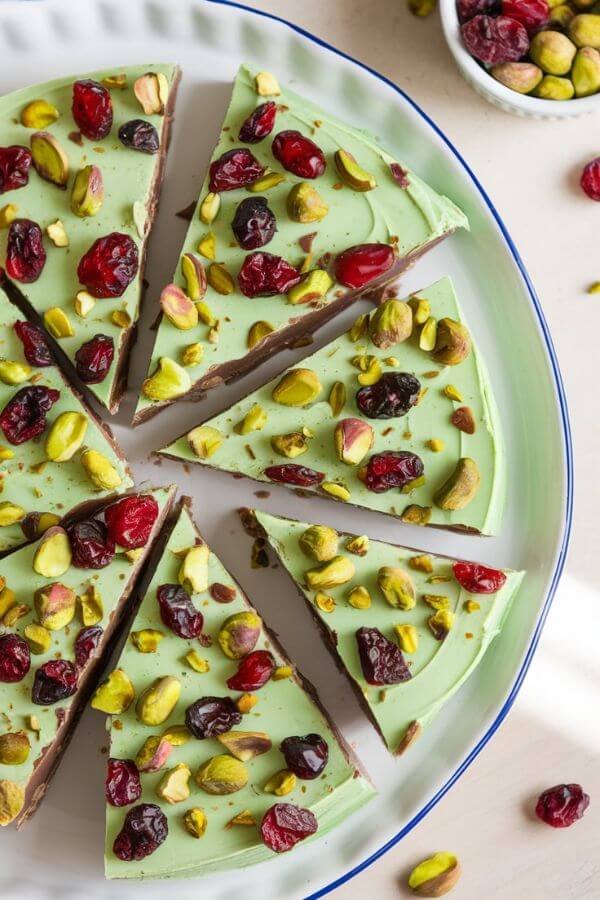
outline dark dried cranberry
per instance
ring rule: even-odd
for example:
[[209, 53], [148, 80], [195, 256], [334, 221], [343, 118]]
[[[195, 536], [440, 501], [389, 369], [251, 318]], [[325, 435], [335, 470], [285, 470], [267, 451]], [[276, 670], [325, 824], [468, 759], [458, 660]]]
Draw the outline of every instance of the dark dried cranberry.
[[95, 298], [120, 297], [137, 274], [139, 263], [138, 247], [129, 235], [117, 232], [113, 232], [105, 236], [97, 239], [80, 260], [77, 270], [78, 279]]
[[461, 31], [464, 44], [473, 57], [488, 65], [493, 65], [521, 59], [527, 52], [529, 48], [529, 38], [526, 30], [522, 24], [505, 16], [492, 17], [487, 15], [478, 15], [461, 26]]
[[374, 384], [359, 389], [356, 395], [357, 406], [363, 414], [372, 419], [386, 419], [403, 416], [417, 403], [421, 389], [421, 384], [417, 378], [408, 373], [387, 372]]
[[102, 627], [98, 625], [81, 628], [77, 635], [75, 642], [75, 661], [78, 668], [84, 668], [94, 653], [99, 643], [103, 633]]
[[596, 201], [600, 201], [600, 157], [597, 157], [586, 165], [581, 176], [580, 183], [583, 190], [589, 198]]
[[157, 596], [162, 622], [180, 637], [188, 639], [195, 638], [201, 633], [203, 622], [203, 616], [194, 606], [190, 597], [183, 587], [177, 584], [165, 584], [158, 587]]
[[0, 427], [6, 438], [12, 445], [19, 445], [43, 433], [46, 427], [46, 415], [53, 405], [59, 398], [60, 394], [58, 390], [38, 385], [21, 388], [9, 401], [0, 414]]
[[113, 844], [113, 852], [121, 861], [139, 861], [156, 851], [168, 836], [168, 820], [164, 813], [157, 805], [144, 803], [134, 807], [126, 813], [123, 825]]
[[112, 337], [97, 333], [93, 338], [81, 345], [75, 354], [75, 365], [78, 376], [87, 384], [94, 384], [101, 383], [105, 378], [112, 364], [114, 356], [114, 343]]
[[499, 0], [457, 0], [457, 12], [462, 23], [478, 14], [486, 13], [493, 14], [499, 10]]
[[82, 134], [90, 140], [100, 140], [106, 137], [111, 130], [113, 119], [113, 111], [112, 102], [109, 91], [101, 84], [90, 79], [76, 81], [73, 86], [73, 95], [72, 112], [74, 120]]
[[110, 505], [105, 511], [105, 518], [110, 537], [121, 547], [128, 549], [137, 549], [146, 545], [158, 516], [159, 508], [156, 499], [150, 495], [133, 495], [121, 499]]
[[74, 523], [66, 528], [72, 552], [72, 563], [76, 568], [91, 569], [102, 569], [111, 563], [115, 555], [115, 544], [103, 522], [97, 519], [90, 519]]
[[40, 327], [34, 324], [24, 321], [17, 321], [14, 325], [14, 329], [23, 346], [24, 353], [26, 361], [32, 366], [37, 367], [46, 367], [54, 364], [53, 358], [44, 333]]
[[185, 714], [185, 723], [188, 730], [198, 739], [203, 739], [217, 736], [226, 732], [242, 721], [242, 717], [231, 697], [219, 697], [207, 696], [197, 700], [188, 707]]
[[124, 759], [108, 758], [107, 773], [105, 784], [105, 794], [107, 802], [113, 806], [120, 807], [133, 803], [141, 797], [142, 789], [138, 768], [132, 759]]
[[226, 681], [228, 689], [244, 692], [257, 690], [263, 687], [271, 678], [276, 666], [274, 657], [268, 650], [258, 650], [250, 653], [240, 660], [237, 672]]
[[395, 258], [394, 249], [387, 244], [375, 243], [368, 243], [349, 248], [338, 255], [335, 261], [335, 277], [338, 282], [349, 288], [359, 289], [386, 273], [393, 265]]
[[284, 294], [300, 281], [302, 275], [294, 267], [281, 257], [266, 252], [258, 251], [246, 256], [238, 276], [238, 282], [241, 292], [246, 296], [251, 298], [259, 296], [272, 296], [278, 294]]
[[582, 786], [576, 783], [558, 785], [543, 792], [538, 799], [535, 810], [538, 817], [547, 824], [555, 828], [562, 828], [569, 827], [582, 817], [589, 806], [590, 796], [583, 791]]
[[519, 22], [526, 28], [529, 33], [533, 33], [543, 27], [548, 23], [550, 16], [550, 10], [547, 0], [502, 0], [502, 15], [510, 18]]
[[43, 664], [36, 670], [32, 690], [32, 702], [38, 705], [47, 706], [65, 699], [73, 695], [77, 689], [78, 673], [74, 663], [64, 659], [52, 659]]
[[304, 487], [309, 487], [318, 485], [324, 480], [325, 474], [314, 470], [308, 467], [297, 464], [290, 463], [267, 467], [263, 473], [272, 481]]
[[10, 225], [8, 234], [6, 254], [6, 271], [11, 278], [23, 283], [32, 283], [38, 280], [46, 261], [46, 252], [43, 246], [42, 232], [38, 224], [28, 219], [16, 219]]
[[252, 197], [244, 200], [237, 207], [231, 227], [237, 242], [243, 249], [252, 250], [263, 246], [271, 241], [277, 229], [275, 216], [268, 206], [266, 198], [262, 197]]
[[227, 191], [246, 186], [258, 180], [264, 172], [264, 168], [251, 152], [244, 148], [237, 148], [226, 152], [220, 157], [212, 162], [210, 166], [210, 178], [209, 185], [210, 191], [215, 192]]
[[378, 493], [385, 492], [393, 488], [401, 488], [423, 475], [424, 469], [423, 463], [419, 456], [409, 451], [386, 451], [381, 453], [373, 455], [368, 462], [362, 477], [367, 488], [372, 491]]
[[30, 650], [26, 641], [18, 635], [13, 633], [11, 633], [0, 636], [0, 683], [15, 683], [21, 681], [27, 674], [30, 668]]
[[125, 123], [119, 130], [118, 135], [122, 144], [128, 148], [150, 154], [154, 154], [158, 152], [159, 148], [159, 136], [157, 131], [153, 124], [143, 119], [134, 119]]
[[5, 192], [23, 187], [28, 184], [29, 174], [32, 158], [30, 151], [24, 147], [16, 145], [6, 147], [0, 147], [0, 194]]
[[263, 841], [268, 848], [278, 853], [289, 851], [299, 842], [315, 833], [318, 828], [318, 822], [312, 811], [289, 803], [276, 803], [264, 815], [260, 828]]
[[411, 679], [411, 673], [398, 646], [389, 640], [376, 628], [361, 627], [356, 633], [356, 637], [361, 667], [366, 681], [372, 685], [398, 684]]
[[474, 563], [464, 562], [455, 562], [453, 566], [454, 575], [459, 584], [466, 590], [471, 593], [482, 594], [488, 594], [495, 593], [503, 587], [506, 581], [506, 576], [502, 571]]
[[271, 101], [267, 101], [257, 107], [247, 118], [241, 126], [238, 138], [241, 142], [255, 144], [262, 140], [272, 132], [275, 122], [277, 108], [275, 102]]
[[324, 173], [326, 166], [326, 162], [323, 152], [314, 142], [296, 130], [286, 130], [278, 133], [272, 142], [272, 152], [276, 159], [281, 163], [284, 168], [303, 179], [315, 179]]
[[318, 777], [326, 767], [328, 760], [328, 743], [318, 734], [312, 733], [304, 736], [292, 736], [285, 738], [281, 744], [280, 748], [285, 758], [287, 768], [291, 770], [298, 778], [308, 780]]

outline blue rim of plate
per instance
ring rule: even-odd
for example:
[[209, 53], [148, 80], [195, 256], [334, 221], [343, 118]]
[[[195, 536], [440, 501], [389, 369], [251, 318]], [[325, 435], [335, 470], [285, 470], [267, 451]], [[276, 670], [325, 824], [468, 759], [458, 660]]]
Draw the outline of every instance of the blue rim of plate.
[[541, 305], [522, 259], [499, 213], [484, 188], [462, 155], [431, 118], [396, 84], [378, 71], [303, 28], [277, 15], [252, 8], [236, 0], [203, 0], [208, 3], [236, 8], [259, 17], [278, 22], [317, 45], [349, 61], [395, 91], [432, 129], [448, 148], [461, 165], [484, 200], [503, 236], [525, 283], [544, 339], [553, 374], [562, 422], [567, 480], [566, 489], [565, 520], [562, 540], [550, 586], [525, 657], [511, 690], [497, 716], [486, 732], [462, 763], [431, 799], [402, 829], [380, 848], [356, 866], [329, 884], [308, 896], [305, 900], [317, 900], [344, 884], [363, 871], [393, 847], [419, 823], [443, 797], [471, 764], [498, 729], [514, 703], [533, 658], [563, 570], [570, 540], [573, 508], [573, 450], [568, 410], [563, 382], [554, 347]]

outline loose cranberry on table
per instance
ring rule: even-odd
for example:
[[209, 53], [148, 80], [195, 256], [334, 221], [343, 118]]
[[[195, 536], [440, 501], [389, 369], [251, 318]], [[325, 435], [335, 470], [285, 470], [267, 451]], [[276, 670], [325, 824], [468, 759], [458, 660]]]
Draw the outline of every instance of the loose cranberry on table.
[[282, 741], [280, 749], [284, 756], [287, 768], [291, 770], [299, 779], [311, 780], [319, 776], [326, 767], [328, 760], [328, 743], [318, 734], [312, 733], [304, 736], [289, 736]]
[[25, 147], [17, 145], [13, 145], [8, 147], [0, 147], [0, 194], [26, 186], [28, 184], [30, 167], [32, 162], [32, 156], [30, 151]]
[[134, 807], [127, 813], [122, 827], [113, 844], [113, 851], [117, 857], [123, 861], [141, 860], [155, 852], [168, 836], [168, 822], [167, 818], [160, 808], [154, 804], [144, 803]]
[[97, 333], [93, 338], [82, 344], [75, 354], [75, 365], [78, 376], [87, 384], [94, 384], [101, 383], [106, 377], [114, 358], [114, 343], [112, 337]]
[[535, 810], [538, 817], [547, 824], [555, 828], [562, 828], [569, 827], [582, 818], [589, 805], [590, 799], [589, 795], [584, 792], [582, 786], [576, 783], [557, 785], [543, 792], [538, 799]]
[[464, 44], [473, 57], [488, 65], [496, 65], [501, 63], [520, 60], [527, 52], [529, 48], [529, 38], [526, 29], [520, 22], [502, 15], [495, 18], [487, 15], [478, 15], [461, 25], [461, 31]]
[[32, 702], [38, 705], [47, 706], [63, 700], [73, 695], [77, 689], [78, 674], [77, 669], [73, 663], [64, 659], [52, 659], [43, 664], [36, 670], [32, 690]]
[[38, 280], [46, 262], [46, 252], [43, 245], [42, 231], [37, 223], [24, 218], [14, 220], [9, 227], [6, 254], [6, 272], [12, 278], [22, 283], [32, 283]]
[[360, 289], [387, 272], [393, 266], [395, 255], [393, 248], [386, 244], [374, 243], [352, 246], [339, 254], [334, 262], [334, 271], [336, 280], [345, 286], [354, 289]]
[[238, 284], [241, 291], [245, 296], [251, 298], [259, 296], [273, 296], [279, 294], [284, 294], [300, 281], [301, 273], [283, 258], [266, 252], [258, 251], [247, 255], [238, 274]]
[[105, 513], [105, 519], [109, 535], [116, 544], [126, 549], [137, 549], [146, 545], [158, 516], [159, 509], [157, 501], [150, 495], [135, 495], [122, 498], [106, 508]]
[[383, 635], [377, 628], [361, 627], [356, 632], [357, 645], [362, 671], [367, 682], [372, 685], [385, 685], [403, 683], [411, 678], [411, 673], [398, 646]]
[[216, 736], [231, 730], [235, 726], [240, 724], [242, 716], [231, 697], [220, 697], [206, 696], [197, 700], [186, 709], [185, 722], [187, 728], [193, 736], [200, 740]]
[[589, 198], [596, 201], [600, 201], [600, 157], [597, 157], [586, 165], [581, 176], [580, 183], [583, 190]]
[[272, 143], [272, 153], [286, 170], [303, 179], [314, 179], [321, 176], [326, 168], [326, 161], [323, 152], [312, 140], [295, 130], [286, 130], [278, 133]]
[[242, 201], [237, 208], [231, 226], [236, 240], [240, 247], [247, 250], [253, 250], [263, 246], [270, 242], [277, 230], [276, 219], [273, 213], [267, 204], [267, 199], [263, 197], [251, 197]]
[[373, 492], [382, 493], [394, 488], [402, 488], [423, 475], [424, 471], [423, 463], [419, 456], [409, 451], [386, 451], [372, 455], [361, 475], [361, 477], [366, 487]]
[[238, 671], [227, 680], [227, 688], [242, 692], [254, 691], [260, 689], [270, 680], [276, 667], [274, 656], [267, 650], [258, 650], [250, 653], [239, 662]]
[[165, 584], [158, 587], [157, 592], [157, 597], [161, 618], [164, 624], [178, 636], [187, 639], [196, 638], [201, 633], [203, 624], [203, 616], [195, 607], [190, 597], [181, 585], [173, 584]]
[[17, 634], [11, 633], [0, 636], [0, 683], [16, 683], [22, 680], [30, 670], [30, 651], [29, 646], [25, 640]]
[[370, 419], [387, 419], [405, 415], [416, 403], [419, 398], [421, 387], [419, 380], [411, 374], [403, 373], [387, 372], [373, 385], [363, 387], [358, 390], [356, 396], [357, 405], [360, 411]]
[[263, 473], [272, 481], [303, 487], [311, 487], [319, 485], [325, 479], [325, 474], [314, 470], [308, 467], [297, 464], [290, 463], [267, 467]]
[[267, 101], [257, 107], [247, 118], [241, 126], [238, 138], [241, 142], [254, 144], [260, 142], [272, 132], [275, 122], [277, 108], [275, 102], [271, 101]]
[[78, 279], [95, 298], [113, 298], [122, 296], [126, 289], [137, 275], [139, 264], [139, 254], [137, 245], [128, 234], [113, 232], [105, 236], [98, 238], [80, 260], [77, 270]]
[[211, 163], [209, 171], [209, 189], [213, 192], [219, 192], [233, 190], [249, 185], [258, 180], [264, 172], [264, 167], [247, 148], [238, 148], [228, 151]]
[[318, 829], [318, 822], [312, 811], [297, 806], [289, 803], [277, 803], [266, 812], [261, 823], [260, 829], [263, 842], [270, 849], [278, 853], [289, 851], [299, 842], [315, 833]]
[[453, 566], [454, 575], [459, 584], [466, 590], [471, 593], [480, 594], [488, 594], [495, 593], [503, 587], [506, 581], [506, 575], [501, 571], [478, 564], [465, 562], [455, 562]]
[[102, 627], [98, 625], [81, 628], [78, 633], [74, 643], [76, 665], [80, 669], [85, 666], [94, 653], [99, 643], [103, 633]]
[[142, 788], [138, 769], [133, 760], [129, 759], [108, 758], [107, 773], [105, 784], [105, 794], [107, 802], [116, 807], [126, 806], [138, 800], [142, 792]]
[[15, 332], [23, 345], [23, 349], [26, 361], [32, 366], [37, 367], [46, 367], [52, 365], [54, 361], [43, 330], [37, 325], [24, 321], [18, 320], [14, 325]]
[[91, 569], [102, 569], [111, 563], [115, 556], [115, 542], [109, 534], [106, 525], [98, 519], [88, 519], [66, 527], [72, 554], [72, 563], [76, 568]]
[[0, 414], [0, 427], [6, 439], [13, 445], [19, 445], [43, 433], [47, 424], [46, 415], [59, 398], [60, 394], [58, 390], [39, 385], [20, 388], [6, 405]]
[[101, 84], [89, 79], [74, 82], [72, 109], [73, 118], [81, 133], [90, 140], [102, 140], [109, 134], [113, 121], [113, 111], [112, 102], [109, 91]]

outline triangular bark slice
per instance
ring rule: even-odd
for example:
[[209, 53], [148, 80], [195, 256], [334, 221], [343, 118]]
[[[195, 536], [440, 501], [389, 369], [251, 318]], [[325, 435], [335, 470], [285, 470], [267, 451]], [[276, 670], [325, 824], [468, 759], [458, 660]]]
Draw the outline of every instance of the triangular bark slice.
[[[298, 587], [322, 631], [327, 646], [349, 676], [360, 701], [390, 751], [401, 754], [418, 736], [478, 666], [492, 640], [500, 631], [525, 573], [508, 570], [496, 570], [358, 536], [337, 533], [332, 529], [278, 517], [256, 510], [244, 510], [241, 515], [249, 533], [270, 545]], [[364, 667], [359, 651], [359, 631], [364, 654], [370, 653], [373, 665], [379, 659], [375, 675]], [[491, 593], [480, 593], [483, 588], [499, 588]], [[382, 672], [387, 659], [387, 673]]]
[[[134, 422], [142, 421], [179, 396], [195, 398], [208, 389], [242, 375], [282, 348], [295, 344], [367, 292], [376, 293], [429, 248], [458, 227], [469, 227], [465, 216], [451, 201], [441, 196], [379, 146], [374, 137], [343, 122], [288, 89], [267, 97], [264, 93], [278, 88], [242, 65], [235, 80], [231, 103], [182, 249], [181, 264], [174, 276], [177, 290], [163, 293], [163, 309], [179, 299], [169, 318], [163, 315]], [[267, 253], [309, 273], [301, 288], [288, 289], [299, 275], [288, 271], [289, 278], [257, 293], [239, 278], [240, 269], [264, 257], [250, 255]], [[235, 190], [215, 178], [216, 161], [238, 149], [255, 157], [248, 177], [256, 178], [264, 168], [267, 178]], [[307, 169], [290, 170], [290, 164], [272, 151], [282, 135], [294, 130], [315, 143]], [[233, 217], [245, 219], [252, 198], [266, 201], [275, 218], [277, 231], [272, 235], [272, 220], [258, 229], [272, 238], [262, 245], [247, 237], [241, 224], [232, 230]], [[360, 278], [342, 276], [335, 259], [350, 247], [375, 245], [378, 265], [364, 265]], [[246, 128], [239, 139], [242, 123], [265, 103], [276, 114], [273, 130], [260, 140], [250, 144]], [[350, 159], [350, 174], [340, 174], [334, 155], [342, 150], [366, 170], [362, 182]], [[198, 328], [192, 301], [203, 297]], [[205, 268], [208, 275], [208, 289], [205, 295]], [[257, 212], [261, 220], [269, 213]]]
[[[64, 189], [42, 178], [31, 164], [27, 185], [11, 189], [5, 178], [0, 186], [0, 200], [16, 207], [17, 220], [32, 220], [42, 231], [46, 262], [36, 280], [28, 282], [6, 265], [10, 280], [11, 299], [21, 302], [26, 313], [46, 321], [49, 332], [58, 339], [59, 348], [74, 366], [79, 349], [100, 333], [113, 343], [115, 357], [107, 370], [99, 370], [94, 383], [89, 368], [78, 366], [87, 387], [112, 413], [116, 411], [126, 384], [128, 355], [134, 339], [143, 288], [143, 275], [147, 241], [157, 207], [179, 77], [178, 66], [153, 63], [97, 72], [87, 75], [62, 78], [12, 93], [0, 98], [0, 155], [12, 146], [29, 148], [39, 131], [48, 136], [41, 145], [52, 156], [55, 176], [62, 178]], [[78, 263], [96, 241], [114, 233], [124, 235], [138, 261], [111, 296], [100, 299], [88, 310], [89, 298], [76, 302], [78, 292], [100, 294], [78, 279]], [[72, 114], [73, 84], [90, 79], [99, 84], [99, 91], [109, 94], [113, 112], [113, 126], [106, 138], [93, 140], [82, 135]], [[135, 120], [151, 123], [156, 140], [142, 143], [155, 152], [132, 149], [119, 139], [120, 128]], [[91, 186], [77, 215], [72, 204], [75, 180], [86, 166], [91, 174]], [[63, 225], [68, 246], [56, 246], [45, 229], [59, 221]], [[146, 113], [135, 96], [145, 88], [146, 109], [163, 107], [164, 113]], [[103, 202], [97, 203], [99, 179], [103, 185]], [[146, 76], [145, 82], [134, 91], [135, 81]], [[47, 106], [41, 108], [30, 105], [42, 99]], [[6, 238], [11, 243], [11, 230], [18, 227], [13, 223]], [[152, 91], [159, 87], [160, 98]], [[3, 243], [2, 260], [6, 257]]]
[[[37, 808], [113, 645], [121, 621], [125, 616], [138, 575], [169, 511], [175, 489], [159, 489], [125, 496], [110, 503], [97, 503], [64, 527], [54, 527], [36, 542], [14, 551], [0, 561], [0, 610], [4, 630], [0, 638], [0, 826], [16, 820], [19, 827]], [[106, 547], [112, 538], [123, 534], [114, 521], [105, 534], [106, 507], [139, 502], [133, 498], [144, 498], [145, 516], [138, 510], [136, 527], [144, 530], [126, 537], [130, 548], [144, 540], [139, 550], [120, 547], [111, 560], [109, 551], [102, 561], [97, 543], [95, 561], [107, 563], [101, 568], [82, 565], [88, 561], [77, 555], [71, 525], [82, 535], [82, 523], [96, 523], [86, 532], [90, 542], [95, 538]], [[60, 692], [58, 687], [61, 677], [68, 690]], [[27, 659], [31, 665], [25, 673]]]
[[[160, 451], [165, 455], [238, 473], [263, 481], [278, 481], [412, 522], [491, 533], [497, 532], [503, 512], [506, 477], [500, 422], [486, 370], [475, 347], [458, 363], [466, 348], [463, 317], [450, 279], [445, 278], [407, 299], [414, 311], [403, 302], [387, 301], [374, 313], [360, 317], [354, 328], [231, 407]], [[448, 319], [461, 337], [463, 350], [449, 366], [445, 343]], [[381, 462], [406, 472], [400, 482], [388, 480], [389, 488], [374, 472]], [[437, 328], [439, 352], [421, 349], [430, 327]], [[411, 337], [402, 322], [408, 313], [423, 324], [413, 323]], [[401, 457], [385, 457], [390, 453], [401, 453]], [[336, 445], [337, 434], [344, 447]]]
[[[207, 549], [184, 504], [133, 624], [117, 666], [131, 680], [138, 701], [112, 719], [110, 759], [130, 760], [135, 782], [141, 781], [141, 795], [124, 807], [107, 804], [106, 873], [109, 878], [171, 877], [196, 875], [244, 866], [272, 857], [272, 851], [263, 844], [259, 827], [265, 812], [277, 802], [293, 804], [311, 810], [318, 820], [318, 838], [368, 801], [375, 791], [361, 772], [359, 764], [320, 705], [316, 693], [287, 658], [276, 637], [263, 625], [257, 638], [261, 619], [214, 553]], [[266, 783], [287, 765], [279, 743], [288, 736], [321, 735], [328, 745], [328, 761], [321, 775], [310, 780], [297, 780], [291, 792], [278, 796], [263, 789]], [[225, 622], [234, 616], [248, 620], [237, 636], [246, 640], [245, 650], [263, 657], [271, 653], [276, 672], [260, 689], [237, 690], [226, 683], [244, 660], [227, 658], [218, 639]], [[131, 862], [116, 857], [112, 847], [128, 816], [136, 816], [143, 803], [159, 808], [159, 819], [166, 817], [168, 836], [150, 855]], [[232, 730], [221, 742], [215, 735], [197, 739], [184, 726], [187, 708], [204, 697], [229, 698], [221, 731]], [[169, 715], [167, 706], [149, 727], [139, 718], [140, 696], [158, 679], [178, 680], [182, 692]], [[225, 754], [241, 784], [247, 774], [248, 784], [226, 795], [216, 779], [212, 794], [201, 788], [194, 777], [209, 759]], [[204, 622], [190, 623], [186, 633], [201, 637], [181, 638], [162, 619], [156, 592], [168, 585], [172, 594], [178, 593], [181, 618], [185, 606], [195, 617], [200, 611]], [[153, 771], [138, 772], [134, 763], [147, 739], [171, 733], [173, 745], [165, 738], [156, 750]], [[183, 818], [191, 809], [202, 809], [207, 821], [205, 834], [197, 841], [186, 829]], [[175, 791], [174, 784], [162, 792], [173, 770], [183, 777], [184, 788], [168, 802], [165, 795]], [[242, 741], [251, 748], [247, 755], [228, 740], [241, 732], [260, 732]], [[187, 571], [189, 593], [179, 588], [183, 566]], [[100, 692], [92, 704], [107, 711]], [[196, 547], [196, 566], [186, 553]], [[259, 657], [246, 655], [246, 665]], [[231, 823], [241, 813], [242, 821]]]

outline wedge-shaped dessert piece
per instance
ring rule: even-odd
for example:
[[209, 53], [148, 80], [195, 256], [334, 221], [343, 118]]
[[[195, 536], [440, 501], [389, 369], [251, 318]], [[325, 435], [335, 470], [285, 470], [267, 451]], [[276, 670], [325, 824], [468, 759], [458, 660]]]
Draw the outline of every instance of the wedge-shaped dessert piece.
[[69, 385], [54, 362], [42, 329], [25, 321], [0, 287], [0, 553], [41, 535], [43, 530], [91, 499], [131, 488], [132, 482], [123, 453], [92, 410]]
[[389, 299], [369, 315], [361, 315], [350, 332], [337, 339], [224, 412], [192, 430], [160, 452], [166, 455], [301, 489], [314, 490], [332, 498], [399, 517], [408, 522], [494, 533], [500, 525], [504, 500], [506, 475], [499, 418], [485, 369], [465, 326], [450, 279], [446, 278], [404, 301]]
[[146, 245], [157, 207], [179, 75], [177, 66], [150, 64], [62, 78], [0, 97], [0, 225], [6, 230], [0, 257], [10, 281], [11, 299], [19, 300], [28, 315], [37, 316], [74, 366], [82, 381], [112, 413], [117, 409], [126, 382], [128, 354], [133, 340], [140, 306]]
[[38, 541], [15, 551], [0, 561], [0, 713], [0, 825], [23, 824], [38, 806], [98, 677], [120, 622], [127, 612], [128, 602], [145, 559], [170, 508], [174, 490], [158, 489], [142, 493], [126, 495], [108, 503], [97, 503], [82, 516], [49, 529]]
[[109, 878], [171, 877], [196, 875], [244, 866], [269, 858], [317, 832], [320, 837], [368, 801], [375, 791], [323, 709], [312, 686], [306, 683], [240, 589], [197, 532], [184, 502], [117, 664], [91, 700], [94, 707], [113, 715], [106, 787], [107, 805], [106, 872]]
[[196, 397], [204, 391], [247, 372], [273, 353], [309, 334], [361, 296], [382, 288], [429, 248], [458, 227], [468, 227], [464, 213], [389, 155], [367, 132], [351, 127], [289, 90], [280, 88], [275, 78], [241, 67], [236, 78], [230, 105], [188, 232], [175, 276], [159, 297], [163, 313], [146, 381], [143, 386], [135, 421], [139, 422], [180, 396]]
[[328, 647], [347, 672], [361, 702], [390, 751], [401, 754], [419, 735], [476, 668], [495, 636], [499, 633], [525, 573], [506, 570], [501, 571], [470, 562], [458, 561], [352, 535], [340, 534], [330, 527], [275, 517], [260, 511], [241, 510], [242, 517], [248, 531], [264, 544], [268, 542], [303, 594], [324, 635]]

